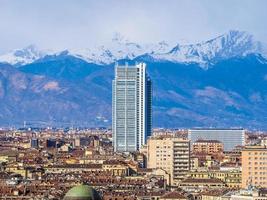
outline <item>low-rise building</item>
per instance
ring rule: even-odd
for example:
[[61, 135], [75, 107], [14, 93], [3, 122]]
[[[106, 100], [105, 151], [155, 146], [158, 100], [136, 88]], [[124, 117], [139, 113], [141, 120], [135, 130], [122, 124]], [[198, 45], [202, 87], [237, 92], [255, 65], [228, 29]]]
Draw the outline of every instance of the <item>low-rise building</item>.
[[227, 188], [232, 188], [236, 189], [241, 188], [241, 171], [237, 169], [235, 170], [200, 170], [190, 171], [188, 174], [189, 177], [199, 179], [208, 179], [212, 178], [219, 179], [225, 183]]
[[267, 200], [267, 190], [266, 188], [264, 189], [248, 188], [250, 189], [243, 190], [236, 192], [236, 194], [231, 195], [231, 200]]
[[214, 190], [208, 190], [201, 193], [201, 200], [230, 200], [231, 198], [232, 197], [225, 194], [229, 193], [229, 189], [216, 189]]
[[196, 141], [192, 144], [192, 151], [195, 153], [200, 153], [213, 154], [223, 152], [223, 145], [220, 141], [216, 140], [204, 140], [200, 139]]
[[202, 178], [200, 179], [192, 178], [189, 178], [182, 180], [179, 185], [179, 187], [180, 187], [186, 191], [194, 191], [196, 189], [201, 189], [201, 190], [209, 188], [210, 189], [215, 189], [224, 188], [226, 186], [224, 182], [219, 179], [211, 178], [206, 179]]
[[104, 171], [109, 172], [113, 175], [116, 176], [125, 176], [129, 175], [129, 168], [126, 163], [121, 161], [115, 160], [108, 160], [103, 162], [102, 167]]

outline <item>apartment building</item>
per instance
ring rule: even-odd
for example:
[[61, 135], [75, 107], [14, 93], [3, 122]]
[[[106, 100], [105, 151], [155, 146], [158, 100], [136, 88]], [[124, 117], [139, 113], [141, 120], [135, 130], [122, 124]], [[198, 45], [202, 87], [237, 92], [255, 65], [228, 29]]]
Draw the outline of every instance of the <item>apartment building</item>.
[[249, 186], [255, 186], [267, 188], [267, 147], [265, 146], [246, 146], [242, 151], [242, 188], [246, 188]]
[[170, 185], [174, 186], [179, 184], [178, 183], [185, 178], [187, 173], [190, 169], [190, 145], [189, 140], [183, 138], [179, 138], [171, 136], [156, 136], [148, 138], [147, 149], [147, 162], [148, 168], [157, 169], [162, 169], [166, 171], [170, 176]]

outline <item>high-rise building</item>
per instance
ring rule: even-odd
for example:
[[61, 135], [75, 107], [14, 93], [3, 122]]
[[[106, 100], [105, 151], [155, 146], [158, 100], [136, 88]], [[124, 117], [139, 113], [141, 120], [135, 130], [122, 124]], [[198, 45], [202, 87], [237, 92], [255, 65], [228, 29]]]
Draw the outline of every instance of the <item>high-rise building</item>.
[[39, 146], [39, 140], [36, 138], [31, 138], [31, 148], [38, 148]]
[[46, 147], [49, 148], [56, 148], [57, 146], [57, 141], [54, 139], [50, 138], [46, 140]]
[[151, 81], [146, 71], [146, 64], [142, 63], [131, 66], [127, 64], [122, 66], [116, 65], [115, 68], [115, 78], [113, 82], [112, 123], [113, 141], [114, 150], [121, 152], [132, 152], [140, 149], [140, 147], [146, 143], [147, 136], [151, 135], [152, 123], [152, 86]]
[[242, 151], [242, 188], [246, 188], [249, 186], [255, 186], [260, 187], [267, 188], [267, 147], [265, 146], [246, 146]]
[[170, 176], [169, 184], [173, 186], [178, 185], [179, 181], [180, 181], [186, 177], [187, 173], [190, 169], [190, 145], [189, 140], [172, 136], [155, 136], [149, 138], [147, 144], [147, 167], [154, 169], [161, 169], [167, 172]]
[[75, 137], [74, 142], [74, 147], [80, 147], [81, 146], [81, 142], [80, 137]]
[[222, 142], [225, 151], [229, 151], [233, 150], [236, 146], [241, 146], [245, 145], [245, 130], [243, 129], [192, 129], [188, 130], [188, 139], [190, 140], [191, 144], [195, 143], [196, 141], [200, 139], [203, 140], [217, 140], [221, 142]]

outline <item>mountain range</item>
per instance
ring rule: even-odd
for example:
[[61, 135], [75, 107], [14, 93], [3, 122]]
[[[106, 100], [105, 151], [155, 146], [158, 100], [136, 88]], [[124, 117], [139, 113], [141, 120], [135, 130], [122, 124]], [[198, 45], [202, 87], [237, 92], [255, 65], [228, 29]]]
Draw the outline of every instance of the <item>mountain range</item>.
[[254, 39], [253, 35], [240, 31], [231, 31], [213, 39], [195, 44], [181, 44], [171, 45], [164, 41], [154, 44], [139, 44], [131, 42], [118, 35], [114, 37], [109, 45], [79, 50], [70, 49], [57, 52], [39, 50], [34, 45], [0, 55], [0, 115], [0, 126], [21, 126], [25, 120], [29, 125], [56, 126], [68, 126], [72, 125], [88, 127], [99, 126], [111, 126], [111, 84], [114, 74], [114, 63], [134, 62], [145, 62], [148, 67], [148, 72], [153, 82], [153, 127], [170, 127], [174, 128], [183, 127], [242, 127], [252, 129], [267, 129], [267, 49], [265, 44]]

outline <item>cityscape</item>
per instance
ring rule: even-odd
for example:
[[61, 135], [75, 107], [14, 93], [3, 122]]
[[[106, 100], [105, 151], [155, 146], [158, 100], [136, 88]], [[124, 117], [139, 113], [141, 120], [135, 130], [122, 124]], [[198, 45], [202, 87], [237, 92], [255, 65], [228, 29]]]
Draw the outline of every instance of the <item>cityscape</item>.
[[[0, 8], [0, 18], [4, 21], [0, 28], [3, 34], [0, 38], [0, 116], [0, 200], [190, 200], [267, 200], [267, 23], [262, 20], [267, 14], [264, 10], [267, 6], [267, 2], [260, 0], [212, 1], [176, 0], [142, 1], [120, 0], [102, 1], [42, 1], [27, 0], [23, 2], [18, 0], [10, 1], [2, 0]], [[114, 34], [111, 42], [106, 42], [110, 33]], [[154, 42], [165, 36], [168, 41]], [[180, 25], [174, 29], [173, 24]]]

